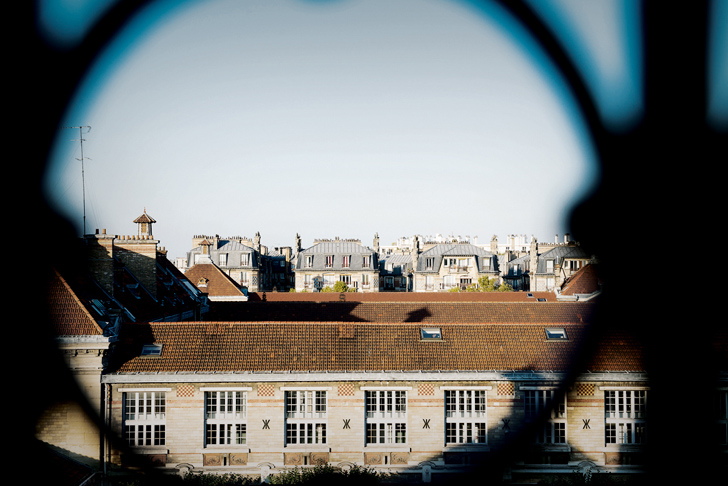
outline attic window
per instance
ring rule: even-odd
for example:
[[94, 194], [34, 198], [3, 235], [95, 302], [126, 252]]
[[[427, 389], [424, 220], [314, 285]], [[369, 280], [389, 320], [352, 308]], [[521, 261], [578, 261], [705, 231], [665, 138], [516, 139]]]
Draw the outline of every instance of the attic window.
[[162, 349], [162, 344], [146, 344], [142, 346], [141, 356], [160, 356]]
[[437, 327], [433, 327], [429, 328], [420, 328], [421, 334], [421, 339], [430, 341], [431, 340], [442, 340], [441, 328]]
[[547, 340], [567, 340], [568, 338], [564, 328], [547, 328], [545, 329]]

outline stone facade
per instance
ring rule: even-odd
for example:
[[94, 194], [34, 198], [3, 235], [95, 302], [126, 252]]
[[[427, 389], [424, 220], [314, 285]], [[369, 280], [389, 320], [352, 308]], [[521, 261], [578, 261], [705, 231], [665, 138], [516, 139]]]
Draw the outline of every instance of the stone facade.
[[[546, 374], [515, 373], [511, 374], [479, 373], [477, 379], [464, 380], [455, 372], [443, 380], [421, 375], [415, 379], [406, 372], [399, 380], [395, 373], [379, 374], [354, 373], [348, 381], [304, 381], [299, 376], [287, 381], [234, 381], [156, 382], [121, 376], [106, 376], [110, 389], [110, 421], [114, 431], [124, 437], [124, 394], [147, 390], [163, 391], [166, 397], [165, 432], [162, 444], [137, 447], [133, 450], [163, 468], [216, 472], [232, 472], [254, 476], [270, 474], [292, 467], [326, 463], [343, 467], [353, 464], [370, 467], [392, 474], [443, 474], [457, 472], [465, 465], [487, 457], [510, 443], [522, 434], [527, 434], [530, 446], [522, 448], [517, 460], [507, 468], [506, 474], [537, 477], [530, 472], [535, 466], [567, 470], [585, 462], [601, 471], [622, 472], [639, 470], [640, 437], [628, 439], [635, 444], [605, 444], [605, 390], [638, 390], [650, 394], [643, 374], [597, 374], [584, 377], [567, 390], [565, 401], [555, 407], [562, 414], [556, 419], [564, 430], [537, 441], [535, 430], [551, 427], [551, 419], [529, 431], [529, 399], [539, 393], [558, 393], [559, 377]], [[245, 395], [245, 439], [242, 445], [208, 445], [205, 432], [206, 403], [205, 392], [209, 390], [236, 390]], [[317, 420], [325, 425], [325, 443], [287, 443], [286, 393], [302, 390], [325, 392], [325, 415]], [[390, 390], [405, 392], [406, 409], [397, 420], [406, 425], [399, 444], [396, 435], [387, 436], [386, 443], [368, 444], [367, 424], [369, 420], [366, 392]], [[448, 417], [447, 392], [479, 391], [485, 398], [485, 411], [479, 419]], [[486, 425], [480, 442], [462, 435], [464, 443], [449, 443], [449, 431], [475, 421]], [[125, 464], [124, 457], [117, 448], [110, 454], [113, 465]], [[465, 409], [455, 404], [456, 415]], [[448, 429], [449, 420], [456, 424]], [[631, 423], [642, 423], [638, 417]]]

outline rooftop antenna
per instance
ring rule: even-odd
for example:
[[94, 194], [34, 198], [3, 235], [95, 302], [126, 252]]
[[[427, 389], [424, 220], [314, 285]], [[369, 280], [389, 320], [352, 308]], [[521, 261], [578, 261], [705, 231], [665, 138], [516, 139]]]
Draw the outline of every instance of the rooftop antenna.
[[85, 183], [84, 164], [83, 147], [83, 143], [85, 140], [83, 137], [83, 129], [87, 129], [86, 133], [90, 132], [92, 126], [75, 126], [71, 127], [65, 127], [63, 128], [79, 129], [79, 139], [70, 141], [80, 141], [80, 150], [81, 158], [75, 158], [81, 162], [82, 187], [83, 205], [83, 235], [87, 234], [86, 233], [86, 216], [85, 193]]

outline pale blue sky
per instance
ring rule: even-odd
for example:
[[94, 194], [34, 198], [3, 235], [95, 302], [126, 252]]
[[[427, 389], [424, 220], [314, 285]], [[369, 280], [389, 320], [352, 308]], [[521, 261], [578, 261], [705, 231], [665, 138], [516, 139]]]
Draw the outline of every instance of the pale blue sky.
[[[437, 233], [476, 236], [484, 244], [494, 235], [527, 234], [548, 241], [566, 232], [566, 209], [595, 181], [594, 157], [576, 108], [542, 55], [503, 13], [493, 6], [453, 0], [219, 0], [188, 2], [158, 1], [113, 44], [80, 89], [63, 126], [92, 126], [84, 141], [87, 233], [103, 227], [111, 234], [134, 234], [133, 221], [144, 209], [158, 221], [154, 232], [172, 258], [185, 255], [195, 234], [252, 236], [260, 231], [264, 246], [292, 246], [297, 232], [307, 247], [316, 238], [360, 238], [368, 245], [377, 231], [385, 245], [401, 236]], [[627, 55], [635, 13], [626, 1], [551, 0], [537, 3], [569, 38], [607, 121], [616, 124], [640, 112], [637, 60]], [[82, 190], [78, 131], [60, 128], [48, 184], [53, 200], [82, 232]], [[49, 38], [54, 36], [84, 13], [82, 0], [44, 1]], [[67, 20], [54, 5], [79, 7]], [[74, 30], [65, 41], [74, 42]]]

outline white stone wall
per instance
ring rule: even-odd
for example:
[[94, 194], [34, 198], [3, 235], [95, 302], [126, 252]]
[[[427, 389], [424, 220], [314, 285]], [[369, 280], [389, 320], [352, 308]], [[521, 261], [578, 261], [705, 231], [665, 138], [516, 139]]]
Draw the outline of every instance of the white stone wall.
[[[305, 457], [308, 465], [313, 459], [312, 454], [323, 454], [332, 465], [356, 464], [365, 465], [368, 460], [376, 459], [378, 467], [393, 469], [419, 468], [426, 461], [446, 469], [451, 466], [444, 461], [446, 452], [488, 452], [503, 446], [525, 427], [523, 383], [507, 381], [456, 382], [410, 381], [354, 381], [350, 382], [257, 382], [176, 384], [150, 383], [142, 385], [112, 385], [111, 424], [115, 431], [122, 432], [122, 390], [138, 388], [167, 388], [166, 443], [164, 447], [137, 448], [139, 452], [166, 455], [166, 468], [187, 466], [196, 469], [216, 471], [228, 470], [246, 474], [259, 474], [261, 470], [277, 471], [293, 465], [290, 461]], [[545, 456], [554, 451], [568, 452], [570, 462], [591, 461], [598, 465], [619, 462], [618, 447], [605, 445], [604, 393], [601, 388], [604, 383], [577, 383], [567, 393], [567, 444], [555, 446], [533, 446]], [[247, 445], [205, 447], [204, 426], [204, 387], [247, 387]], [[445, 387], [487, 389], [487, 445], [454, 446], [445, 443]], [[286, 445], [285, 391], [291, 387], [327, 390], [327, 444]], [[393, 387], [407, 392], [407, 444], [366, 444], [366, 420], [365, 389], [373, 387], [384, 389]], [[226, 462], [205, 465], [205, 456], [211, 457], [224, 456]], [[246, 463], [230, 465], [234, 453]], [[112, 456], [114, 463], [119, 464], [118, 450]], [[627, 388], [641, 384], [619, 383]]]

